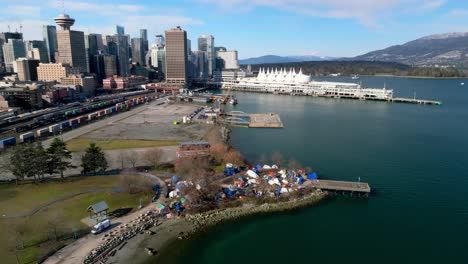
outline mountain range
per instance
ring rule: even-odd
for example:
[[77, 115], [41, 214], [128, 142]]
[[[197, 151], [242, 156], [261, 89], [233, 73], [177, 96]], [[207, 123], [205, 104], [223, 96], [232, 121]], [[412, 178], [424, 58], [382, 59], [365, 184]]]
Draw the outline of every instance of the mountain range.
[[466, 33], [451, 33], [432, 35], [420, 38], [401, 45], [392, 46], [385, 49], [373, 51], [350, 59], [352, 60], [378, 61], [391, 62], [397, 62], [409, 65], [420, 66], [453, 66], [459, 68], [468, 68], [468, 32]]
[[310, 61], [327, 61], [335, 59], [335, 58], [323, 56], [315, 56], [311, 55], [305, 56], [284, 56], [270, 55], [267, 55], [263, 56], [257, 57], [241, 60], [238, 62], [242, 65], [253, 64], [253, 65], [258, 64], [279, 63], [301, 62]]
[[354, 61], [371, 61], [394, 62], [415, 66], [447, 66], [463, 69], [468, 69], [468, 32], [453, 32], [455, 33], [437, 34], [424, 37], [399, 45], [392, 46], [381, 50], [374, 51], [358, 56], [350, 58], [340, 58], [312, 56], [284, 56], [268, 55], [255, 58], [251, 58], [240, 61], [240, 64], [260, 64], [283, 63], [317, 61], [329, 61], [333, 60]]

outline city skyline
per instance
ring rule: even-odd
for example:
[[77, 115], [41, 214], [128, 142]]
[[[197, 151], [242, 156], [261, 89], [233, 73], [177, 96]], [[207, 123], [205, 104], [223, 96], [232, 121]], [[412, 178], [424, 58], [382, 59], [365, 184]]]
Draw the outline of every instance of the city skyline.
[[[207, 34], [215, 36], [217, 45], [239, 50], [239, 59], [272, 54], [285, 56], [290, 55], [314, 55], [339, 57], [360, 55], [366, 52], [402, 43], [430, 34], [458, 31], [468, 31], [468, 4], [447, 0], [405, 0], [395, 1], [387, 0], [379, 1], [335, 0], [331, 1], [311, 0], [280, 0], [271, 2], [238, 0], [217, 1], [211, 0], [178, 0], [167, 3], [153, 3], [147, 0], [131, 1], [125, 0], [107, 1], [98, 3], [87, 1], [64, 1], [65, 12], [73, 16], [78, 22], [73, 28], [84, 33], [114, 34], [116, 25], [124, 26], [127, 34], [138, 38], [140, 28], [148, 29], [149, 42], [154, 43], [154, 36], [176, 26], [181, 26], [188, 32], [188, 38], [192, 40], [192, 49], [196, 50], [196, 40], [200, 35]], [[63, 11], [61, 1], [49, 0], [39, 6], [36, 1], [24, 0], [18, 3], [0, 0], [7, 12], [0, 21], [0, 31], [7, 32], [9, 24], [11, 31], [22, 30], [25, 39], [42, 39], [42, 25], [55, 25], [53, 19]]]

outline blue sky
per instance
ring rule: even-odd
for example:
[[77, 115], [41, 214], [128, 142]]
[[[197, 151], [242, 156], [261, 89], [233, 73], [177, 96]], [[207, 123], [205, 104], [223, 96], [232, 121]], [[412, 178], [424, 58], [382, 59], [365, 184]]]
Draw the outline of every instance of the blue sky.
[[[70, 14], [76, 21], [74, 29], [92, 33], [112, 34], [116, 24], [124, 25], [127, 33], [137, 37], [139, 28], [148, 28], [151, 41], [154, 35], [162, 33], [166, 29], [179, 25], [186, 29], [195, 50], [197, 37], [202, 34], [214, 34], [216, 45], [238, 50], [240, 58], [245, 58], [270, 54], [281, 55], [290, 55], [353, 56], [409, 41], [426, 35], [438, 33], [468, 31], [468, 1], [462, 0], [231, 0], [100, 0], [64, 1], [66, 13]], [[42, 39], [42, 24], [54, 24], [53, 20], [62, 10], [61, 0], [0, 0], [2, 8], [0, 19], [0, 31], [8, 31], [8, 24], [14, 31], [22, 23], [25, 39]]]

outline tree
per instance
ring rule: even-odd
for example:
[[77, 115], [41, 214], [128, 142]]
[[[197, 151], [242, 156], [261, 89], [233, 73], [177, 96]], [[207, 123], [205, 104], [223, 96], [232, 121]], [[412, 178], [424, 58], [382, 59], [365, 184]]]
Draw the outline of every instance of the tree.
[[34, 165], [36, 157], [36, 150], [33, 144], [29, 143], [18, 145], [11, 149], [10, 162], [9, 169], [16, 178], [16, 183], [18, 183], [18, 180], [23, 180], [26, 178], [30, 178], [36, 176], [36, 169]]
[[89, 147], [86, 149], [86, 153], [83, 155], [81, 159], [82, 163], [83, 173], [88, 173], [90, 172], [95, 173], [98, 171], [104, 171], [107, 169], [108, 165], [105, 155], [101, 148], [96, 145], [95, 143], [91, 143]]
[[272, 154], [272, 159], [273, 163], [280, 167], [282, 167], [284, 165], [285, 161], [282, 154], [280, 152], [276, 151]]
[[151, 167], [156, 168], [161, 164], [163, 156], [163, 151], [160, 149], [156, 148], [145, 151], [143, 154], [143, 158]]
[[35, 169], [35, 173], [34, 177], [38, 179], [41, 179], [48, 170], [48, 156], [45, 150], [40, 142], [39, 142], [34, 145], [34, 156], [35, 156], [34, 160], [31, 161], [32, 165]]
[[289, 170], [290, 169], [299, 169], [301, 166], [301, 164], [296, 160], [292, 158], [291, 158], [288, 163]]
[[139, 157], [138, 153], [134, 151], [129, 151], [127, 152], [126, 153], [126, 158], [133, 169], [135, 169], [138, 161]]
[[66, 143], [59, 139], [60, 138], [55, 138], [47, 150], [48, 160], [48, 170], [49, 174], [60, 173], [61, 177], [64, 178], [64, 171], [70, 168], [74, 168], [74, 167], [69, 160], [71, 160], [72, 156], [71, 152], [66, 148]]

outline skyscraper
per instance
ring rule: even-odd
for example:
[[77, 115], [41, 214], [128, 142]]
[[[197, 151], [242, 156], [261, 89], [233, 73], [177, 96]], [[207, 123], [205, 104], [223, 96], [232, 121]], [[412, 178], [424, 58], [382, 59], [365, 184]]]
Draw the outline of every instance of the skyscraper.
[[116, 34], [119, 35], [125, 35], [125, 31], [124, 27], [120, 25], [116, 25]]
[[124, 35], [117, 35], [119, 34], [112, 36], [112, 41], [108, 44], [109, 54], [117, 56], [116, 57], [118, 75], [125, 77], [129, 75], [129, 59], [130, 61], [129, 54], [129, 41], [128, 36]]
[[165, 31], [166, 39], [166, 69], [165, 73], [166, 77], [166, 82], [168, 83], [184, 85], [187, 83], [188, 79], [187, 68], [188, 64], [187, 49], [187, 33], [179, 27]]
[[43, 38], [46, 44], [46, 46], [48, 54], [48, 58], [49, 62], [55, 62], [56, 60], [55, 55], [57, 51], [57, 45], [58, 47], [57, 40], [57, 34], [56, 27], [53, 25], [44, 25], [43, 28]]
[[207, 75], [211, 77], [213, 74], [215, 67], [215, 62], [216, 58], [215, 54], [214, 37], [211, 35], [201, 35], [198, 39], [198, 50], [204, 52], [205, 52], [205, 56], [207, 61]]
[[55, 19], [56, 23], [63, 28], [57, 32], [58, 52], [57, 62], [70, 65], [71, 66], [78, 69], [81, 72], [88, 72], [88, 65], [85, 46], [84, 33], [80, 31], [73, 31], [69, 28], [74, 25], [75, 20], [66, 14], [60, 14], [60, 16]]
[[142, 39], [143, 43], [144, 51], [144, 55], [149, 50], [149, 46], [148, 37], [147, 29], [140, 29], [140, 38]]
[[134, 63], [138, 63], [143, 66], [145, 65], [145, 59], [144, 40], [141, 38], [133, 38], [132, 40], [131, 38], [132, 57], [132, 62]]
[[35, 59], [40, 61], [40, 63], [46, 63], [50, 62], [49, 59], [46, 42], [41, 40], [32, 40], [28, 41], [25, 41], [26, 54], [28, 58]]
[[2, 48], [3, 44], [8, 43], [8, 40], [11, 39], [18, 39], [22, 40], [23, 39], [23, 35], [22, 33], [14, 32], [2, 32], [4, 33], [0, 33], [0, 64], [4, 62], [4, 56]]
[[85, 45], [87, 53], [89, 67], [88, 67], [90, 72], [93, 73], [97, 73], [95, 67], [96, 66], [95, 57], [99, 52], [99, 44], [98, 44], [100, 39], [102, 40], [101, 36], [97, 34], [90, 34], [86, 36], [85, 41], [86, 39]]
[[5, 67], [7, 72], [13, 72], [14, 70], [14, 63], [17, 59], [22, 57], [26, 57], [26, 52], [23, 40], [19, 39], [9, 39], [7, 43], [3, 44], [3, 50]]

